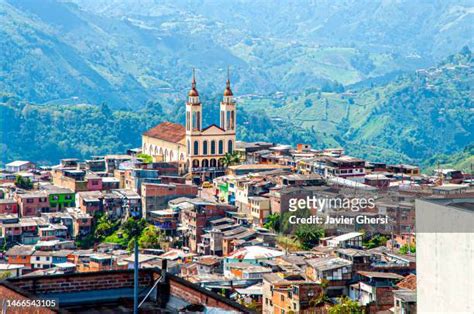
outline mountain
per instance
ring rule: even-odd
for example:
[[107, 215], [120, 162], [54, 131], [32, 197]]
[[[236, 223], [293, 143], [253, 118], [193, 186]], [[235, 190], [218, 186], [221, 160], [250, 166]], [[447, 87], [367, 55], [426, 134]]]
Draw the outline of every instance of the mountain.
[[[289, 144], [310, 143], [316, 148], [342, 146], [351, 154], [375, 161], [384, 161], [392, 163], [408, 162], [430, 166], [439, 162], [446, 164], [463, 163], [467, 167], [472, 149], [464, 148], [472, 144], [474, 125], [474, 105], [472, 101], [473, 72], [474, 68], [472, 54], [468, 48], [464, 48], [461, 52], [446, 59], [437, 66], [400, 76], [388, 82], [371, 87], [363, 87], [337, 92], [324, 92], [320, 90], [308, 90], [300, 95], [287, 97], [259, 97], [253, 96], [241, 97], [238, 101], [237, 136], [240, 140], [253, 141], [270, 141]], [[36, 105], [5, 95], [0, 100], [0, 113], [2, 162], [17, 159], [25, 159], [51, 164], [61, 158], [70, 157], [88, 158], [93, 155], [119, 152], [141, 145], [141, 133], [164, 119], [184, 124], [184, 109], [183, 100], [170, 106], [176, 109], [168, 109], [159, 102], [149, 102], [140, 110], [114, 110], [105, 104], [98, 106], [81, 104], [77, 105]], [[202, 95], [204, 125], [218, 122], [217, 104], [222, 94]], [[464, 153], [451, 159], [449, 155], [458, 154], [464, 149]]]
[[0, 0], [0, 74], [0, 91], [36, 103], [54, 104], [107, 103], [113, 108], [141, 108], [150, 100], [160, 100], [165, 106], [178, 100], [188, 87], [192, 66], [197, 68], [199, 88], [203, 92], [222, 91], [227, 66], [231, 67], [233, 83], [237, 94], [269, 95], [278, 91], [296, 95], [309, 88], [316, 88], [335, 81], [347, 85], [399, 71], [409, 71], [434, 64], [442, 57], [458, 51], [462, 46], [474, 44], [470, 33], [474, 8], [470, 1], [374, 1], [370, 0], [336, 1], [301, 0], [297, 5], [283, 1], [181, 1], [63, 0]]
[[438, 154], [451, 154], [460, 150], [472, 143], [474, 127], [474, 107], [471, 88], [474, 84], [472, 52], [466, 47], [457, 54], [451, 56], [435, 67], [419, 70], [411, 74], [402, 75], [388, 82], [370, 87], [356, 88], [338, 92], [323, 92], [319, 90], [309, 90], [298, 96], [275, 98], [246, 99], [242, 101], [244, 109], [251, 112], [265, 112], [274, 122], [287, 121], [300, 126], [315, 134], [312, 144], [318, 147], [343, 146], [352, 154], [374, 160], [394, 162], [408, 162], [421, 163]]

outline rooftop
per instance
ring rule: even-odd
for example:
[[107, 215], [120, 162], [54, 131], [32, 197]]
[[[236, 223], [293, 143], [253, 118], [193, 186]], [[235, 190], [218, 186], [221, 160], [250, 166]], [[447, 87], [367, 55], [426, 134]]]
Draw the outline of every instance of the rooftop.
[[170, 142], [177, 143], [184, 139], [185, 135], [185, 127], [179, 124], [168, 122], [164, 122], [147, 131], [142, 135], [146, 136], [151, 137], [163, 140]]

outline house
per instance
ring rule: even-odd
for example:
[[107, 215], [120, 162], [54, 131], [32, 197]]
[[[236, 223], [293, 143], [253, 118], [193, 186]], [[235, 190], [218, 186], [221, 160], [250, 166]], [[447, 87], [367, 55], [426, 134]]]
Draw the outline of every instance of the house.
[[60, 211], [67, 207], [75, 207], [75, 192], [70, 189], [65, 188], [57, 187], [53, 185], [42, 185], [40, 189], [47, 192], [48, 196], [49, 204], [51, 211]]
[[19, 205], [19, 211], [21, 217], [35, 216], [39, 216], [42, 212], [50, 212], [50, 204], [48, 194], [46, 191], [32, 191], [30, 192], [16, 192], [14, 196]]
[[416, 295], [416, 291], [408, 290], [393, 290], [394, 302], [393, 313], [398, 314], [417, 314], [416, 300], [417, 301]]
[[32, 270], [32, 264], [31, 257], [35, 250], [32, 245], [16, 245], [6, 251], [5, 255], [8, 262], [8, 264], [19, 265], [24, 265], [24, 271]]
[[420, 174], [420, 169], [419, 167], [405, 164], [399, 164], [397, 165], [388, 165], [387, 167], [387, 171], [392, 173], [394, 174], [398, 174], [412, 176], [419, 176]]
[[161, 231], [170, 236], [175, 236], [176, 234], [177, 227], [179, 220], [179, 212], [171, 209], [166, 209], [162, 210], [157, 210], [149, 211], [147, 217], [147, 221], [152, 224]]
[[314, 313], [315, 309], [311, 302], [313, 300], [319, 297], [323, 291], [322, 287], [317, 283], [306, 279], [301, 274], [295, 273], [271, 273], [263, 275], [262, 296], [262, 313], [266, 314], [281, 313], [306, 313], [304, 314]]
[[338, 248], [354, 248], [358, 249], [362, 248], [362, 239], [363, 233], [357, 232], [352, 232], [344, 234], [332, 238], [328, 240], [327, 239], [327, 244], [329, 247]]
[[21, 264], [8, 264], [0, 263], [0, 278], [4, 279], [9, 278], [14, 278], [22, 276], [23, 272], [22, 270], [23, 270], [25, 266]]
[[18, 214], [18, 204], [16, 200], [14, 199], [0, 199], [0, 214]]
[[325, 258], [313, 258], [306, 260], [306, 264], [307, 264], [305, 272], [308, 279], [317, 282], [328, 281], [329, 285], [326, 292], [328, 296], [333, 297], [346, 294], [347, 290], [346, 286], [352, 278], [352, 262], [338, 257], [327, 257]]
[[247, 246], [235, 251], [230, 255], [224, 258], [224, 275], [230, 275], [230, 270], [231, 264], [245, 262], [254, 265], [258, 266], [260, 262], [273, 259], [279, 256], [284, 255], [284, 252], [275, 249], [259, 246]]
[[14, 173], [27, 171], [35, 168], [35, 165], [32, 163], [33, 162], [17, 160], [19, 161], [14, 161], [6, 164], [5, 167], [5, 169], [6, 171]]
[[47, 251], [41, 251], [37, 250], [32, 254], [31, 259], [32, 268], [35, 269], [47, 269], [52, 267], [53, 263], [52, 253]]
[[349, 298], [359, 302], [359, 304], [366, 306], [368, 312], [373, 313], [380, 311], [389, 310], [394, 304], [393, 290], [397, 290], [396, 283], [401, 280], [403, 276], [388, 272], [359, 271], [358, 274], [362, 278], [358, 283], [354, 284], [349, 287]]
[[232, 263], [228, 265], [229, 276], [236, 279], [257, 280], [261, 280], [264, 274], [273, 273], [271, 268], [251, 264], [246, 262], [235, 262], [237, 263]]
[[257, 196], [252, 196], [248, 198], [249, 203], [250, 215], [254, 226], [264, 227], [262, 226], [266, 221], [267, 217], [271, 214], [270, 199], [265, 197]]
[[159, 210], [167, 208], [168, 202], [171, 200], [181, 197], [188, 197], [192, 198], [197, 196], [198, 192], [198, 188], [196, 185], [186, 184], [176, 184], [178, 183], [168, 184], [143, 183], [141, 187], [141, 196], [143, 212], [143, 217], [146, 218], [147, 216], [147, 212], [152, 211]]

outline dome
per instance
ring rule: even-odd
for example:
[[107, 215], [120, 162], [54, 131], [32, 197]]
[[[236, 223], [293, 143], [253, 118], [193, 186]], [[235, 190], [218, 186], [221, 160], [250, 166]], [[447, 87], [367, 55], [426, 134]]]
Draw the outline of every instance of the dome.
[[196, 88], [194, 87], [189, 91], [188, 96], [192, 97], [196, 97], [200, 95], [199, 94]]
[[233, 94], [230, 88], [231, 87], [226, 87], [225, 91], [224, 92], [224, 96], [233, 96]]

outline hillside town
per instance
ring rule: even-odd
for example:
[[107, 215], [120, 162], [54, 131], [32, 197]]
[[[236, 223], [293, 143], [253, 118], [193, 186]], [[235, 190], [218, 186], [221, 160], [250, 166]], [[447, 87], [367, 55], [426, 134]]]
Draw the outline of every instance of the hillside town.
[[[421, 276], [431, 276], [424, 268], [438, 259], [437, 250], [420, 253], [422, 240], [426, 249], [435, 247], [435, 230], [418, 235], [417, 225], [435, 207], [446, 212], [446, 218], [467, 212], [472, 216], [474, 193], [473, 175], [458, 170], [437, 168], [431, 173], [425, 173], [417, 165], [388, 164], [347, 155], [343, 148], [317, 149], [303, 143], [290, 144], [236, 141], [236, 105], [228, 78], [220, 108], [220, 124], [202, 128], [202, 107], [194, 75], [188, 96], [185, 126], [166, 121], [143, 133], [141, 147], [81, 161], [69, 155], [53, 167], [20, 160], [9, 162], [0, 173], [0, 272], [0, 292], [32, 297], [36, 295], [58, 298], [61, 308], [73, 311], [81, 306], [84, 311], [101, 300], [108, 300], [102, 309], [116, 309], [117, 304], [127, 306], [125, 299], [133, 281], [129, 270], [134, 268], [133, 242], [128, 227], [130, 221], [143, 221], [138, 243], [142, 308], [204, 312], [203, 307], [218, 308], [227, 312], [285, 313], [337, 313], [338, 307], [350, 308], [355, 313], [416, 313], [417, 302], [426, 302], [427, 288], [420, 290], [416, 283], [431, 282]], [[464, 245], [460, 242], [451, 244], [451, 250]], [[319, 219], [325, 223], [304, 223]], [[449, 254], [448, 244], [442, 253]]]

